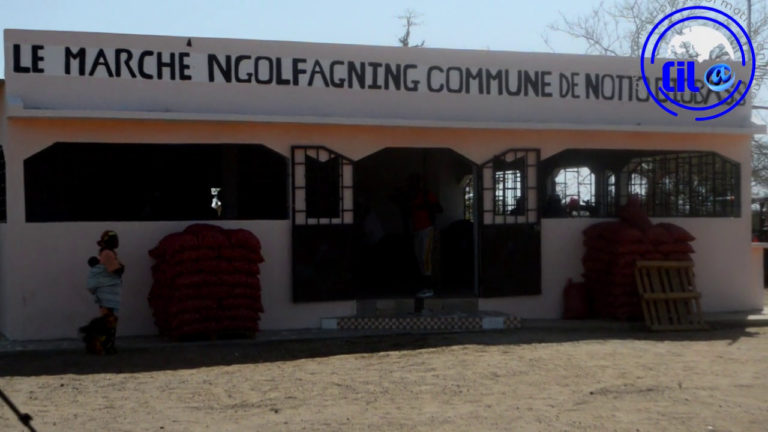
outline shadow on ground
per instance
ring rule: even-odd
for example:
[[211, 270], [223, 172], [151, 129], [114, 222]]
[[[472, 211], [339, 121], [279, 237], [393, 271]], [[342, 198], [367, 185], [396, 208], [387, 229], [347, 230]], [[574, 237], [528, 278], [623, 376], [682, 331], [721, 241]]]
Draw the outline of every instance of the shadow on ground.
[[82, 351], [66, 350], [44, 351], [21, 351], [0, 353], [0, 377], [75, 374], [129, 373], [187, 369], [216, 366], [288, 361], [353, 354], [371, 354], [383, 352], [417, 350], [464, 345], [468, 346], [477, 345], [486, 346], [542, 343], [564, 343], [586, 341], [617, 340], [642, 340], [664, 342], [707, 341], [720, 340], [735, 344], [739, 339], [763, 334], [757, 329], [738, 328], [732, 327], [693, 332], [661, 333], [627, 330], [606, 330], [582, 329], [578, 330], [526, 329], [492, 332], [473, 332], [394, 335], [388, 334], [297, 340], [264, 341], [240, 340], [210, 343], [168, 343], [155, 346], [123, 347], [116, 356], [88, 356]]

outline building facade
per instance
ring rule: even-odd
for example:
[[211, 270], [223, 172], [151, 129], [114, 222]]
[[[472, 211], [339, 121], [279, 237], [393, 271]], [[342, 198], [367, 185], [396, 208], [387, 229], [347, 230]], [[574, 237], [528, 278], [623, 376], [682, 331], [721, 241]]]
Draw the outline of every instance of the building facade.
[[438, 296], [478, 297], [480, 309], [506, 312], [524, 318], [559, 318], [562, 308], [562, 290], [567, 280], [582, 274], [582, 230], [595, 222], [615, 217], [616, 208], [637, 194], [653, 220], [676, 223], [693, 233], [697, 281], [705, 312], [762, 309], [762, 283], [750, 265], [750, 137], [761, 130], [750, 123], [747, 103], [715, 121], [696, 122], [670, 116], [653, 103], [640, 79], [638, 59], [566, 55], [61, 32], [6, 30], [0, 130], [5, 172], [5, 222], [0, 225], [0, 332], [13, 339], [69, 338], [94, 310], [85, 286], [86, 258], [95, 254], [98, 235], [107, 228], [121, 234], [120, 258], [126, 263], [120, 331], [124, 336], [156, 333], [147, 296], [152, 285], [150, 249], [164, 236], [197, 221], [250, 230], [261, 239], [265, 261], [262, 265], [263, 329], [317, 328], [321, 318], [356, 314], [356, 299], [408, 297], [424, 286], [414, 274], [408, 216], [401, 206], [410, 175], [418, 174], [444, 207], [434, 222], [437, 230], [433, 279]]

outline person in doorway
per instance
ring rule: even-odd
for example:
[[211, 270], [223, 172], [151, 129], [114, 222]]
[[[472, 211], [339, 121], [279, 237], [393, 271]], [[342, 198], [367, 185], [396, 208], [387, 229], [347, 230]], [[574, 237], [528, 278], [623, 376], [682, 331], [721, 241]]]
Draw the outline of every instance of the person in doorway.
[[88, 352], [96, 354], [116, 354], [115, 342], [118, 317], [120, 305], [122, 278], [125, 268], [118, 258], [116, 250], [119, 245], [119, 239], [116, 232], [109, 230], [103, 232], [97, 244], [100, 248], [98, 257], [91, 257], [88, 261], [90, 268], [87, 283], [87, 288], [92, 295], [100, 310], [100, 315], [85, 326], [80, 328]]
[[432, 266], [432, 257], [435, 233], [435, 225], [437, 214], [442, 213], [443, 209], [436, 196], [425, 188], [424, 180], [419, 173], [409, 175], [407, 185], [409, 196], [410, 223], [414, 241], [414, 250], [416, 255], [421, 276], [429, 286], [421, 290], [416, 295], [420, 297], [429, 297], [435, 294], [431, 286]]

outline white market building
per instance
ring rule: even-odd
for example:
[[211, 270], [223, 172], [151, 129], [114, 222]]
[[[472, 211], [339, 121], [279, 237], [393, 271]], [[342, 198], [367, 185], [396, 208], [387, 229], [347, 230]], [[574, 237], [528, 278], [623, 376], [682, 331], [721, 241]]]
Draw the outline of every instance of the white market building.
[[[558, 318], [562, 310], [562, 290], [567, 280], [582, 274], [582, 229], [612, 216], [631, 193], [642, 196], [653, 221], [675, 222], [695, 235], [695, 268], [704, 312], [753, 310], [763, 308], [762, 270], [755, 264], [750, 241], [750, 137], [761, 130], [750, 122], [750, 106], [739, 106], [723, 118], [695, 123], [671, 117], [650, 100], [640, 80], [639, 59], [595, 56], [344, 45], [45, 31], [5, 30], [5, 81], [0, 81], [0, 139], [4, 160], [5, 223], [0, 224], [0, 333], [19, 340], [70, 337], [95, 311], [85, 287], [86, 259], [95, 253], [97, 236], [105, 229], [115, 229], [121, 236], [120, 258], [126, 263], [120, 335], [156, 334], [147, 298], [152, 283], [150, 250], [164, 236], [197, 221], [250, 230], [261, 239], [264, 257], [261, 278], [263, 302], [262, 329], [318, 328], [322, 318], [355, 315], [359, 299], [411, 296], [419, 284], [408, 277], [408, 242], [402, 217], [391, 197], [413, 172], [420, 173], [445, 208], [436, 223], [442, 236], [435, 273], [439, 296], [477, 298], [480, 310], [500, 311], [524, 318]], [[365, 255], [355, 248], [365, 239], [365, 219], [374, 214], [388, 245], [383, 255]], [[565, 217], [558, 207], [570, 197], [578, 199], [580, 217]], [[222, 215], [212, 212], [210, 188], [221, 188]], [[677, 187], [664, 189], [672, 174]]]

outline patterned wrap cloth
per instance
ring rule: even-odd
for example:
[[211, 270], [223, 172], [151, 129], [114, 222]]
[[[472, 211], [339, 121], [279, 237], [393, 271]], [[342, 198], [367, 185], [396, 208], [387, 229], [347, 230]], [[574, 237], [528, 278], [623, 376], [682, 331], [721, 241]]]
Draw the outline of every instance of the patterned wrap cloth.
[[121, 277], [109, 272], [104, 265], [98, 264], [90, 269], [87, 280], [87, 288], [90, 293], [94, 295], [95, 301], [100, 307], [109, 308], [113, 309], [115, 314], [119, 312], [122, 281]]

